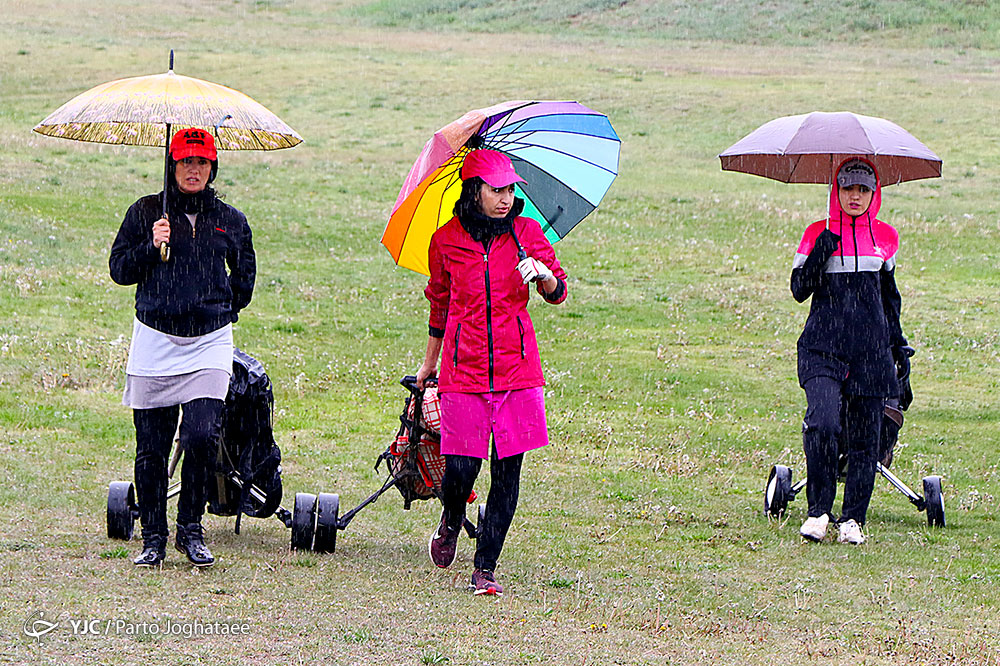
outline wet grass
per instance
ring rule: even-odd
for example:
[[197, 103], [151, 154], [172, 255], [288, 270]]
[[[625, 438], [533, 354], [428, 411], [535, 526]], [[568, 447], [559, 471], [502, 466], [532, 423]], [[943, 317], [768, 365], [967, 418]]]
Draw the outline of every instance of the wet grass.
[[555, 36], [569, 32], [631, 39], [638, 35], [677, 40], [713, 40], [760, 44], [809, 45], [829, 40], [897, 46], [908, 45], [974, 47], [997, 47], [998, 17], [987, 2], [950, 3], [943, 0], [871, 0], [835, 4], [788, 0], [761, 2], [749, 0], [703, 3], [666, 0], [655, 2], [631, 2], [619, 0], [539, 0], [528, 5], [512, 0], [501, 1], [435, 0], [416, 0], [406, 3], [379, 0], [359, 3], [348, 12], [363, 22], [392, 27], [418, 27], [445, 32], [472, 31], [520, 31]]
[[[504, 34], [427, 32], [352, 18], [357, 3], [237, 2], [142, 13], [102, 0], [71, 16], [45, 3], [22, 3], [0, 16], [4, 66], [0, 85], [0, 521], [2, 659], [16, 663], [140, 663], [150, 656], [177, 664], [366, 663], [773, 663], [776, 658], [817, 663], [998, 663], [997, 387], [1000, 274], [996, 270], [1000, 152], [996, 140], [997, 52], [934, 46], [916, 38], [907, 48], [765, 45], [640, 40], [623, 27], [611, 36], [574, 31], [551, 41]], [[265, 154], [224, 154], [219, 189], [251, 219], [260, 261], [255, 300], [237, 325], [237, 343], [265, 363], [276, 389], [276, 433], [284, 456], [286, 507], [295, 492], [338, 492], [345, 508], [366, 498], [383, 480], [371, 467], [394, 433], [405, 393], [396, 381], [417, 367], [426, 339], [424, 278], [394, 267], [378, 240], [404, 175], [431, 132], [468, 109], [511, 98], [573, 98], [608, 113], [623, 140], [621, 173], [601, 208], [556, 248], [571, 277], [571, 299], [558, 309], [532, 304], [546, 368], [552, 445], [527, 457], [521, 503], [499, 573], [509, 593], [498, 603], [473, 598], [463, 589], [472, 564], [466, 541], [454, 571], [436, 571], [426, 562], [425, 541], [437, 518], [430, 502], [404, 512], [393, 494], [358, 514], [332, 556], [288, 551], [288, 531], [275, 520], [245, 519], [239, 536], [228, 518], [206, 518], [218, 566], [194, 572], [172, 550], [162, 572], [136, 572], [104, 528], [106, 484], [132, 476], [131, 416], [119, 403], [133, 295], [107, 278], [107, 252], [127, 205], [159, 187], [162, 154], [154, 149], [79, 145], [34, 135], [29, 127], [72, 96], [105, 79], [162, 71], [169, 47], [178, 49], [176, 71], [240, 88], [274, 110], [307, 139], [294, 150]], [[783, 185], [719, 170], [716, 154], [771, 117], [816, 109], [847, 109], [890, 118], [912, 131], [945, 160], [945, 178], [902, 185], [885, 192], [884, 217], [902, 231], [898, 279], [904, 298], [904, 325], [914, 347], [914, 392], [894, 470], [918, 491], [922, 475], [944, 476], [949, 528], [937, 531], [896, 492], [879, 481], [870, 516], [871, 541], [859, 549], [799, 543], [804, 497], [793, 503], [787, 521], [768, 521], [760, 514], [762, 485], [773, 462], [805, 471], [798, 435], [804, 401], [795, 379], [795, 341], [807, 313], [788, 294], [788, 269], [802, 229], [826, 209], [823, 187]], [[152, 635], [74, 636], [65, 629], [34, 642], [21, 634], [24, 619], [40, 608], [62, 619], [123, 618], [136, 622], [241, 620], [253, 624], [250, 640]]]

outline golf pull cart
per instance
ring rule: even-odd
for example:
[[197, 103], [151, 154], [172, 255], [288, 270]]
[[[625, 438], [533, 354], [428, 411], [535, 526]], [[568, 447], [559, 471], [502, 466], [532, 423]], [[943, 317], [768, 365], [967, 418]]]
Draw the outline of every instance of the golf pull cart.
[[[280, 505], [282, 494], [280, 452], [273, 438], [273, 395], [270, 382], [262, 364], [239, 349], [235, 349], [232, 375], [222, 415], [222, 426], [214, 473], [209, 475], [207, 486], [208, 513], [222, 516], [236, 516], [235, 533], [239, 534], [242, 515], [264, 518], [274, 515], [287, 527], [292, 528], [294, 545], [294, 514]], [[116, 481], [109, 484], [107, 502], [107, 533], [109, 538], [128, 540], [132, 538], [139, 513], [133, 482]], [[168, 468], [168, 477], [172, 479], [182, 453], [177, 427], [174, 437], [174, 452]], [[169, 483], [167, 500], [180, 494], [181, 484], [180, 480]]]
[[[406, 511], [413, 501], [439, 497], [445, 459], [440, 454], [440, 414], [436, 384], [424, 390], [417, 388], [415, 376], [406, 376], [400, 383], [410, 391], [400, 418], [401, 425], [392, 443], [376, 460], [376, 470], [384, 460], [388, 468], [388, 477], [381, 487], [357, 506], [341, 516], [339, 495], [331, 493], [296, 493], [291, 511], [280, 505], [282, 495], [280, 453], [274, 443], [271, 422], [274, 404], [269, 381], [261, 363], [236, 349], [233, 376], [223, 412], [223, 433], [219, 446], [216, 470], [208, 482], [208, 512], [217, 515], [237, 517], [235, 530], [238, 534], [242, 514], [263, 519], [273, 515], [291, 530], [291, 549], [333, 553], [336, 548], [337, 532], [345, 530], [357, 513], [394, 487], [402, 494]], [[130, 540], [139, 514], [133, 482], [116, 481], [109, 484], [107, 504], [107, 532], [109, 538]], [[483, 522], [485, 506], [479, 505], [476, 525], [466, 518], [462, 526], [470, 538], [475, 539]], [[168, 471], [171, 479], [181, 455], [181, 447], [175, 433], [174, 452]], [[167, 499], [180, 494], [181, 481], [174, 481], [168, 486]], [[477, 496], [473, 492], [468, 503], [474, 502]]]
[[[893, 457], [893, 452], [903, 420], [903, 412], [897, 399], [886, 400], [883, 419], [879, 460], [876, 464], [876, 471], [901, 493], [920, 511], [926, 511], [928, 525], [934, 527], [946, 527], [944, 501], [940, 476], [933, 475], [922, 478], [924, 496], [917, 494], [889, 470]], [[772, 465], [764, 493], [764, 512], [770, 517], [781, 518], [785, 513], [788, 505], [807, 485], [807, 476], [792, 484], [792, 469], [783, 465]], [[839, 479], [844, 477], [847, 464], [846, 444], [841, 440], [838, 455]]]
[[[385, 461], [388, 471], [388, 476], [382, 486], [358, 505], [340, 517], [340, 495], [327, 493], [296, 493], [291, 520], [291, 548], [333, 553], [336, 546], [337, 531], [345, 530], [356, 515], [367, 506], [375, 502], [389, 489], [396, 488], [403, 498], [406, 511], [414, 500], [425, 500], [440, 496], [440, 485], [444, 470], [444, 459], [440, 452], [440, 412], [436, 384], [427, 386], [424, 390], [417, 388], [415, 376], [405, 376], [399, 383], [410, 391], [399, 419], [401, 424], [394, 441], [376, 459], [375, 470]], [[465, 517], [463, 526], [469, 538], [476, 539], [484, 517], [485, 505], [479, 505], [476, 525]], [[472, 504], [476, 498], [474, 491], [468, 501]]]

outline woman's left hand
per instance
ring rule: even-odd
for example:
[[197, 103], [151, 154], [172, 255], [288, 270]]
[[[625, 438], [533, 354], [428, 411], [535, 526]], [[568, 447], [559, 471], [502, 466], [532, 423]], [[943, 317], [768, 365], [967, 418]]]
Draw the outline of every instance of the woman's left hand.
[[543, 263], [532, 257], [527, 257], [517, 264], [517, 269], [522, 277], [522, 281], [525, 285], [530, 281], [539, 281], [546, 282], [553, 277], [552, 271]]

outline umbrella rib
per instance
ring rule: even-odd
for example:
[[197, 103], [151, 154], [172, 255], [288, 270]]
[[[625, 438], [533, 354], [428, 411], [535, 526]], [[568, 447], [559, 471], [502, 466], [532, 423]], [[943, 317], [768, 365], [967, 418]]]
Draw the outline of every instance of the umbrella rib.
[[[531, 136], [540, 131], [553, 131], [551, 130], [526, 130], [522, 131], [517, 129], [531, 120], [561, 114], [545, 114], [523, 119], [509, 125], [502, 122], [490, 127], [490, 131], [483, 137], [488, 147], [511, 152], [511, 146], [535, 147], [564, 155], [583, 163], [588, 164], [617, 176], [617, 172], [577, 155], [538, 144], [525, 143], [523, 139]], [[522, 138], [516, 139], [505, 138], [501, 140], [495, 129], [508, 127], [512, 128], [502, 136], [508, 137], [515, 132], [522, 134]], [[599, 138], [592, 134], [563, 130], [559, 130], [559, 134], [571, 134]]]
[[[528, 143], [522, 140], [542, 130], [529, 130], [522, 133], [524, 137], [517, 139], [491, 140], [487, 139], [486, 142], [487, 147], [507, 152], [511, 152], [519, 146], [527, 148], [537, 148], [566, 156], [583, 163], [588, 164], [602, 170], [617, 176], [617, 172], [578, 155], [539, 144]], [[561, 134], [572, 134], [597, 138], [604, 138], [577, 132], [564, 132], [560, 131]], [[613, 141], [610, 138], [605, 140]]]
[[[431, 181], [430, 185], [434, 185], [446, 180], [452, 176], [456, 173], [460, 171], [460, 164], [449, 170], [444, 170], [432, 181]], [[449, 186], [454, 183], [453, 179], [448, 185]]]
[[[455, 169], [449, 173], [450, 178], [449, 182], [445, 185], [445, 190], [453, 186], [456, 181], [455, 175], [459, 173], [459, 169]], [[438, 210], [436, 219], [440, 222], [443, 206], [444, 196], [438, 199]], [[435, 182], [439, 182], [444, 179], [436, 179]]]
[[[609, 168], [590, 160], [568, 152], [536, 144], [522, 144], [526, 148], [537, 148], [549, 151], [556, 154], [560, 154], [573, 159], [577, 161], [594, 167], [616, 176], [617, 173]], [[507, 148], [506, 152], [516, 153], [516, 149]], [[518, 143], [511, 141], [510, 145], [518, 146]], [[549, 175], [554, 177], [553, 173]]]

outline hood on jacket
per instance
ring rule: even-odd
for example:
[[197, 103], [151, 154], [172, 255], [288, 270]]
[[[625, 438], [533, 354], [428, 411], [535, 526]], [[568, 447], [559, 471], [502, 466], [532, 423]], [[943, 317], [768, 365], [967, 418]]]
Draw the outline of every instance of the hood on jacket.
[[[826, 227], [840, 237], [840, 243], [832, 256], [839, 256], [841, 265], [845, 265], [844, 255], [854, 257], [854, 266], [857, 271], [862, 255], [873, 255], [882, 256], [874, 229], [881, 204], [881, 181], [877, 170], [872, 162], [866, 159], [852, 157], [842, 161], [834, 172], [830, 189], [829, 214]], [[868, 164], [875, 174], [876, 184], [869, 207], [863, 214], [855, 217], [844, 211], [839, 203], [839, 193], [840, 187], [836, 176], [844, 165], [856, 159]]]
[[881, 203], [881, 180], [875, 165], [867, 159], [851, 157], [841, 162], [833, 173], [833, 184], [830, 191], [829, 208], [829, 228], [836, 232], [840, 222], [850, 224], [851, 215], [842, 210], [839, 201], [839, 187], [836, 176], [844, 165], [849, 162], [857, 159], [869, 165], [875, 173], [876, 181], [876, 187], [873, 192], [872, 200], [868, 210], [856, 219], [859, 223], [863, 221], [867, 223], [873, 222], [877, 217]]

